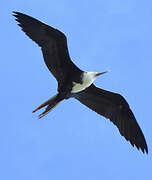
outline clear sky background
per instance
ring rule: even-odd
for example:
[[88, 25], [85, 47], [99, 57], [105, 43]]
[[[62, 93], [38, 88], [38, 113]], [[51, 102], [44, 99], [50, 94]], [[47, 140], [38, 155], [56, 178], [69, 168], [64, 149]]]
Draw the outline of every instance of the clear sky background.
[[[1, 114], [0, 137], [0, 179], [5, 180], [59, 180], [63, 179], [68, 180], [87, 180], [114, 179], [118, 180], [139, 179], [152, 179], [152, 67], [152, 1], [148, 0], [128, 0], [124, 1], [118, 0], [79, 0], [75, 1], [69, 0], [45, 0], [41, 1], [35, 0], [16, 0], [14, 1], [4, 0], [1, 2], [0, 45], [0, 110]], [[55, 94], [57, 85], [55, 78], [51, 75], [44, 63], [41, 52], [39, 47], [24, 34], [17, 25], [12, 15], [12, 11], [21, 11], [57, 28], [65, 33], [68, 39], [68, 44], [71, 57], [76, 64], [81, 68], [87, 71], [104, 71], [110, 69], [111, 72], [98, 78], [94, 83], [99, 87], [122, 94], [127, 100], [136, 117], [137, 120], [143, 131], [149, 147], [149, 155], [144, 154], [131, 146], [119, 133], [116, 127], [108, 120], [92, 111], [74, 99], [65, 100], [49, 114], [39, 121], [37, 117], [40, 112], [32, 114], [32, 110], [46, 100]]]

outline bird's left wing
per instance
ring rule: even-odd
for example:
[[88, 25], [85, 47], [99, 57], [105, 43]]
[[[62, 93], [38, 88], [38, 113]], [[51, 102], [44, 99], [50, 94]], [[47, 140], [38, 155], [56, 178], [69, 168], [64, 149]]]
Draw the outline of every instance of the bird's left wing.
[[75, 64], [71, 61], [68, 50], [66, 36], [60, 31], [32, 17], [19, 12], [13, 12], [13, 14], [16, 18], [16, 21], [20, 22], [18, 24], [26, 34], [28, 36], [34, 41], [41, 47], [44, 59], [45, 62], [48, 68], [55, 77], [59, 83], [61, 82], [62, 84], [62, 81], [68, 73], [68, 69], [70, 71], [75, 71], [79, 70]]
[[127, 141], [129, 140], [130, 142], [133, 146], [135, 145], [139, 150], [139, 148], [144, 152], [145, 150], [148, 154], [148, 148], [143, 134], [128, 104], [124, 98], [121, 95], [114, 93], [98, 88], [93, 84], [92, 85], [83, 91], [80, 92], [73, 95], [73, 96], [83, 104], [87, 106], [99, 114], [111, 120], [117, 127], [118, 128], [121, 135], [124, 136]]

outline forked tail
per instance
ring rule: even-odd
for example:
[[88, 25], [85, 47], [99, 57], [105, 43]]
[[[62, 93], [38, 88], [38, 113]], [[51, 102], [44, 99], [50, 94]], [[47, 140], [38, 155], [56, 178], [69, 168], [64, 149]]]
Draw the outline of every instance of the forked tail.
[[62, 97], [58, 94], [57, 94], [51, 98], [43, 103], [31, 112], [33, 112], [33, 113], [42, 108], [46, 106], [47, 106], [45, 110], [42, 114], [39, 115], [39, 119], [46, 115], [47, 114], [61, 102], [64, 98]]

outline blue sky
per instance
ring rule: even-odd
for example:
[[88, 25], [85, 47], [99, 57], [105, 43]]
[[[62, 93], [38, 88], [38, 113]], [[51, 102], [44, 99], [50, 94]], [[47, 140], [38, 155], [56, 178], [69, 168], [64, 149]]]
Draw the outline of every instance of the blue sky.
[[[151, 84], [152, 71], [152, 1], [145, 0], [129, 0], [125, 1], [117, 0], [93, 0], [95, 1], [83, 0], [72, 1], [64, 0], [48, 0], [40, 1], [34, 0], [10, 1], [6, 0], [1, 3], [1, 9], [0, 13], [1, 21], [0, 65], [1, 69], [0, 74], [1, 89], [0, 98], [1, 115], [0, 138], [1, 145], [0, 152], [1, 159], [0, 168], [0, 179], [7, 180], [18, 180], [23, 179], [36, 180], [58, 180], [62, 179], [71, 180], [84, 180], [115, 179], [119, 180], [138, 179], [152, 179], [152, 173], [151, 169], [152, 165], [152, 141], [151, 143], [152, 131], [151, 105], [152, 99], [152, 82]], [[87, 71], [103, 71], [110, 68], [111, 72], [98, 78], [94, 83], [99, 87], [122, 94], [127, 100], [136, 117], [137, 120], [143, 131], [147, 141], [149, 149], [149, 154], [147, 155], [133, 147], [121, 137], [117, 129], [109, 120], [105, 119], [73, 99], [66, 100], [41, 120], [37, 120], [38, 113], [32, 114], [33, 109], [56, 93], [56, 81], [45, 66], [40, 49], [37, 45], [28, 38], [19, 28], [11, 15], [12, 11], [19, 11], [32, 16], [63, 31], [66, 35], [68, 39], [68, 44], [71, 57], [76, 64], [81, 68]]]

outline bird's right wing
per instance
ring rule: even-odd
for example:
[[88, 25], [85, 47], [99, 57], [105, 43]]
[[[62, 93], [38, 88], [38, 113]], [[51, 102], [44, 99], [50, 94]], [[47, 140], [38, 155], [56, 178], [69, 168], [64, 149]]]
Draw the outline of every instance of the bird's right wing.
[[13, 16], [14, 15], [19, 23], [18, 25], [19, 25], [26, 34], [28, 36], [34, 41], [41, 47], [44, 59], [45, 62], [48, 68], [55, 77], [56, 78], [58, 82], [62, 82], [63, 78], [64, 79], [68, 72], [68, 70], [72, 70], [75, 71], [79, 70], [75, 64], [71, 61], [68, 50], [66, 37], [63, 33], [56, 29], [43, 23], [38, 20], [34, 18], [19, 12], [14, 12]]
[[103, 116], [111, 120], [117, 127], [118, 128], [121, 135], [124, 136], [127, 141], [129, 140], [130, 142], [133, 146], [135, 145], [139, 150], [139, 148], [144, 152], [145, 150], [148, 154], [148, 148], [143, 134], [128, 104], [124, 98], [121, 95], [114, 93], [98, 88], [93, 84], [85, 90], [73, 95], [73, 96], [83, 104], [87, 106], [94, 111]]

